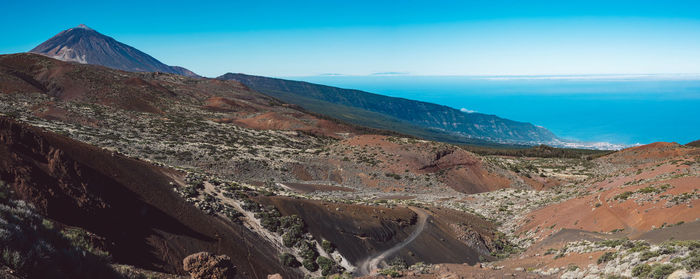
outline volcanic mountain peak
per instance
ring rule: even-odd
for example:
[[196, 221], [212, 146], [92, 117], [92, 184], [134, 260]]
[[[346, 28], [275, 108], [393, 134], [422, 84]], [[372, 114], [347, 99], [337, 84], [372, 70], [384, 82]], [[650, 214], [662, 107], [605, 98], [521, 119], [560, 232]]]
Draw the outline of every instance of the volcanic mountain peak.
[[79, 24], [79, 25], [74, 28], [79, 28], [83, 29], [90, 30], [94, 31], [95, 30], [89, 27], [84, 24]]
[[184, 68], [175, 66], [169, 66], [159, 61], [151, 56], [132, 47], [100, 33], [84, 24], [81, 24], [76, 27], [63, 31], [31, 50], [30, 52], [40, 54], [60, 60], [74, 62], [99, 65], [121, 70], [136, 72], [162, 72], [180, 74], [180, 75], [197, 77], [198, 75]]

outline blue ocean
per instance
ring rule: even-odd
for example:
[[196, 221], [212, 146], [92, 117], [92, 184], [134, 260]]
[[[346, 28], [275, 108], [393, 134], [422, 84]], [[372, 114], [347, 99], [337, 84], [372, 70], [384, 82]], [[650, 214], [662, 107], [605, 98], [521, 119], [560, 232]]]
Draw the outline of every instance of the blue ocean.
[[357, 89], [385, 95], [435, 103], [469, 111], [491, 114], [514, 120], [528, 122], [547, 128], [562, 138], [588, 142], [607, 142], [617, 144], [643, 144], [660, 141], [684, 143], [700, 139], [700, 79], [683, 77], [570, 77], [458, 77], [398, 76], [321, 76], [288, 78], [339, 87]]

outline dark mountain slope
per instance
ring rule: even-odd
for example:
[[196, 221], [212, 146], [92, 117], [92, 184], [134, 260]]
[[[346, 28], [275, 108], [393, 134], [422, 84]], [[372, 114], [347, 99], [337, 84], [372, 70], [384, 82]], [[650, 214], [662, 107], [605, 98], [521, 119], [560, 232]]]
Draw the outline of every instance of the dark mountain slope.
[[301, 106], [308, 110], [362, 125], [384, 129], [389, 129], [429, 139], [456, 142], [473, 142], [477, 140], [504, 143], [519, 143], [523, 144], [546, 143], [556, 140], [556, 136], [546, 129], [528, 123], [513, 121], [496, 116], [477, 113], [466, 113], [450, 107], [429, 103], [385, 96], [357, 90], [345, 89], [303, 82], [240, 74], [227, 73], [218, 79], [239, 81], [252, 89], [279, 99], [283, 101]]
[[134, 72], [159, 72], [172, 73], [194, 77], [199, 76], [194, 73], [182, 67], [166, 65], [151, 56], [123, 43], [119, 42], [112, 38], [104, 35], [82, 24], [80, 26], [63, 31], [31, 50], [30, 52], [44, 55], [61, 60], [89, 64], [100, 65], [116, 69]]
[[278, 263], [276, 250], [243, 226], [208, 215], [186, 202], [172, 190], [173, 177], [179, 174], [173, 170], [156, 167], [142, 161], [132, 159], [20, 123], [0, 116], [0, 179], [7, 182], [12, 188], [18, 197], [35, 205], [38, 211], [52, 219], [67, 225], [81, 227], [106, 239], [106, 248], [117, 262], [150, 269], [182, 273], [182, 259], [191, 253], [206, 251], [229, 255], [238, 270], [238, 278], [265, 278], [268, 273], [283, 273], [286, 279], [300, 277], [295, 272], [284, 268]]

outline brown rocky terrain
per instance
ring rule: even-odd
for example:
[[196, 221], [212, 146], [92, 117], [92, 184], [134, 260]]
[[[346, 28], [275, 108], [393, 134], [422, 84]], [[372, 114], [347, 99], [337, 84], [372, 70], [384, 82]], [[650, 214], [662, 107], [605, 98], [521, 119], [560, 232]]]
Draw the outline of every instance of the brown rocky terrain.
[[59, 223], [83, 228], [104, 239], [105, 250], [109, 251], [117, 262], [153, 270], [181, 273], [183, 257], [202, 250], [216, 251], [230, 255], [243, 278], [263, 278], [268, 273], [280, 273], [294, 276], [294, 272], [283, 268], [277, 261], [266, 256], [274, 253], [274, 249], [260, 241], [258, 237], [235, 223], [225, 222], [205, 214], [193, 206], [188, 204], [172, 191], [171, 170], [157, 167], [144, 162], [126, 157], [16, 122], [2, 117], [0, 124], [0, 178], [8, 183], [19, 198], [29, 201], [43, 214]]
[[359, 127], [317, 115], [251, 90], [237, 82], [155, 73], [129, 73], [97, 66], [62, 62], [34, 54], [0, 55], [0, 180], [10, 186], [17, 198], [32, 203], [41, 215], [60, 226], [83, 229], [93, 236], [92, 243], [108, 252], [117, 270], [177, 276], [186, 275], [183, 259], [192, 253], [203, 252], [230, 257], [238, 278], [264, 278], [276, 272], [285, 278], [318, 277], [336, 273], [346, 276], [405, 276], [411, 278], [520, 278], [633, 276], [634, 268], [649, 269], [646, 275], [681, 270], [696, 272], [700, 186], [700, 148], [663, 142], [626, 149], [599, 157], [561, 151], [543, 147], [546, 156], [492, 154], [478, 155], [463, 147]]

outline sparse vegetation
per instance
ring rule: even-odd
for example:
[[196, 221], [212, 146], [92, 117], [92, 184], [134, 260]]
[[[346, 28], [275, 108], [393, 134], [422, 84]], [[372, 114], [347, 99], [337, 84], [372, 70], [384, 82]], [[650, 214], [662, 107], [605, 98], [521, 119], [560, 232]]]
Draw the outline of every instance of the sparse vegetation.
[[300, 266], [302, 266], [301, 265], [294, 255], [293, 255], [289, 253], [282, 253], [280, 256], [280, 260], [283, 265], [290, 267], [296, 268]]
[[15, 271], [19, 276], [31, 278], [123, 278], [109, 264], [110, 258], [108, 253], [94, 246], [88, 241], [86, 232], [75, 228], [70, 228], [62, 232], [55, 229], [51, 221], [44, 219], [34, 211], [32, 206], [22, 201], [10, 200], [8, 191], [3, 183], [0, 187], [3, 193], [0, 205], [0, 241], [1, 253], [0, 264], [8, 267]]
[[335, 247], [334, 246], [330, 241], [326, 240], [322, 240], [321, 246], [325, 252], [330, 254], [334, 252], [335, 251]]
[[661, 279], [665, 278], [672, 273], [677, 269], [674, 265], [668, 264], [655, 264], [651, 266], [651, 271], [647, 274], [648, 278], [657, 279]]
[[607, 262], [616, 258], [617, 256], [617, 252], [605, 252], [597, 261], [598, 264], [601, 264]]
[[630, 191], [626, 191], [622, 193], [615, 196], [614, 197], [615, 200], [619, 200], [623, 201], [628, 199], [630, 196], [634, 194], [635, 193]]
[[319, 256], [316, 261], [319, 266], [321, 270], [321, 274], [324, 276], [332, 274], [339, 272], [338, 267], [334, 261], [328, 258], [321, 256]]
[[646, 264], [640, 264], [636, 266], [635, 266], [632, 271], [632, 275], [636, 277], [644, 278], [645, 277], [650, 273], [652, 269], [650, 265]]

